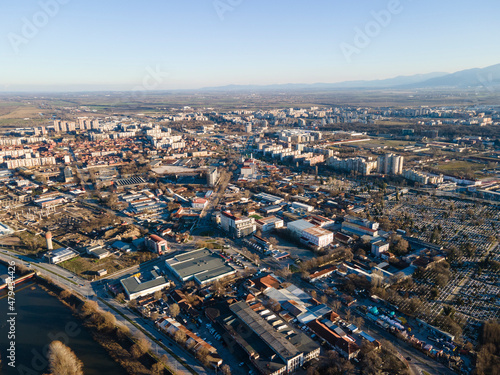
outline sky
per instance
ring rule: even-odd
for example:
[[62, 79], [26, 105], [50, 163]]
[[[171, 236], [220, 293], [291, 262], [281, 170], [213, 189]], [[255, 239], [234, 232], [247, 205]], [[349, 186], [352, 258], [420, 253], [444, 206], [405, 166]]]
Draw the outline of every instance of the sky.
[[152, 90], [189, 89], [236, 84], [329, 83], [353, 80], [367, 80], [434, 72], [450, 72], [500, 63], [500, 25], [498, 18], [500, 7], [498, 0], [459, 1], [453, 0], [311, 0], [146, 0], [142, 1], [106, 0], [0, 0], [0, 91], [61, 90]]

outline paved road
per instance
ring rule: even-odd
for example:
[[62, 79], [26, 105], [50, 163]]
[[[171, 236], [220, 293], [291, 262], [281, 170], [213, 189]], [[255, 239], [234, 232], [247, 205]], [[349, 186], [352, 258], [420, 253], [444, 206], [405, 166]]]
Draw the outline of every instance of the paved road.
[[[96, 301], [101, 309], [112, 313], [116, 318], [118, 323], [127, 327], [134, 336], [141, 338], [147, 336], [133, 324], [115, 311], [115, 309], [146, 331], [158, 340], [164, 342], [169, 346], [169, 350], [185, 361], [197, 374], [204, 375], [210, 374], [191, 356], [186, 354], [184, 350], [180, 348], [166, 336], [159, 332], [154, 326], [152, 322], [137, 316], [128, 309], [107, 295], [104, 285], [98, 281], [91, 283], [75, 275], [70, 272], [55, 265], [34, 261], [30, 258], [12, 253], [6, 250], [0, 250], [0, 259], [7, 261], [14, 259], [25, 264], [30, 261], [31, 266], [30, 268], [37, 271], [41, 274], [49, 277], [58, 284], [67, 289], [88, 299]], [[167, 351], [160, 346], [148, 339], [152, 343], [151, 351], [161, 356], [164, 354], [169, 358], [170, 363], [175, 370], [181, 370], [188, 374], [188, 369]], [[109, 307], [107, 304], [111, 305], [113, 308]]]

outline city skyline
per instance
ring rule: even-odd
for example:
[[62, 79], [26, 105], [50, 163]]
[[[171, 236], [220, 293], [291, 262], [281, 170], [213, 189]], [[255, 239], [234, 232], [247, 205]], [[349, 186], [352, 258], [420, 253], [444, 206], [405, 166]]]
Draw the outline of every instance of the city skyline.
[[354, 4], [320, 1], [313, 5], [295, 1], [277, 1], [272, 4], [256, 1], [215, 0], [193, 4], [152, 1], [148, 7], [137, 4], [119, 5], [114, 1], [103, 4], [92, 1], [82, 3], [64, 0], [46, 0], [6, 4], [4, 14], [9, 14], [0, 27], [3, 71], [0, 75], [0, 91], [133, 91], [138, 86], [151, 90], [196, 89], [213, 86], [257, 84], [261, 85], [295, 83], [333, 83], [346, 81], [384, 79], [398, 76], [441, 72], [452, 73], [456, 71], [493, 65], [500, 62], [500, 53], [491, 47], [495, 45], [500, 29], [494, 18], [500, 5], [491, 1], [482, 1], [483, 7], [471, 4], [457, 4], [447, 0], [436, 4], [425, 1], [417, 3], [410, 0], [364, 1]]

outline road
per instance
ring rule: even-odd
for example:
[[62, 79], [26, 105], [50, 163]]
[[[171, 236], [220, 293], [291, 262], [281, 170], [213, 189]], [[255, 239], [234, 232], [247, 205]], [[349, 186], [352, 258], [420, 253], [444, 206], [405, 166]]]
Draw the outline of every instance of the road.
[[231, 174], [225, 170], [222, 170], [220, 179], [218, 183], [214, 192], [210, 198], [207, 206], [202, 212], [199, 219], [193, 226], [190, 231], [192, 235], [195, 235], [195, 232], [199, 232], [212, 227], [211, 219], [217, 205], [218, 205], [226, 190], [231, 178]]
[[[384, 339], [391, 342], [399, 353], [401, 357], [405, 358], [409, 357], [413, 360], [407, 362], [414, 375], [421, 375], [425, 371], [432, 375], [436, 374], [445, 375], [457, 375], [452, 370], [440, 363], [427, 356], [412, 346], [398, 339], [393, 335], [362, 316], [356, 313], [354, 309], [350, 309], [354, 316], [355, 315], [361, 316], [365, 321], [364, 325], [360, 326], [359, 328], [367, 333], [378, 341], [384, 340]], [[320, 289], [313, 285], [304, 281], [297, 276], [292, 283], [304, 289], [315, 289], [319, 292], [323, 293]]]
[[[68, 290], [87, 299], [96, 301], [102, 310], [112, 313], [117, 318], [117, 323], [128, 328], [133, 335], [138, 338], [145, 338], [151, 342], [151, 351], [160, 356], [167, 355], [170, 364], [177, 370], [181, 370], [187, 374], [189, 371], [184, 364], [186, 364], [199, 375], [207, 375], [210, 373], [204, 368], [190, 355], [186, 355], [186, 352], [180, 348], [166, 336], [158, 331], [154, 326], [152, 322], [136, 315], [127, 308], [120, 304], [114, 299], [109, 297], [104, 285], [99, 281], [91, 283], [56, 265], [38, 262], [30, 258], [10, 252], [6, 250], [0, 250], [0, 259], [7, 261], [15, 260], [24, 264], [28, 262], [32, 265], [29, 267], [46, 277], [50, 277], [55, 283]], [[144, 335], [144, 331], [161, 342], [166, 342], [169, 347], [169, 352]], [[184, 363], [179, 362], [170, 352], [183, 359]], [[131, 321], [135, 323], [142, 328], [140, 329], [129, 321]], [[130, 268], [124, 272], [131, 272]], [[125, 315], [129, 320], [124, 317]]]

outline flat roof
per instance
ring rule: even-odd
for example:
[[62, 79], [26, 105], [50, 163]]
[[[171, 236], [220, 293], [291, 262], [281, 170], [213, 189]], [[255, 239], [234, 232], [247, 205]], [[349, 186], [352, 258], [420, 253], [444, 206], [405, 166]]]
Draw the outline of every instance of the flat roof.
[[313, 224], [308, 221], [302, 219], [300, 220], [294, 221], [287, 224], [287, 227], [290, 228], [303, 231], [309, 228], [314, 227], [314, 224]]
[[159, 277], [155, 279], [143, 282], [141, 282], [137, 277], [133, 276], [128, 278], [120, 280], [123, 286], [127, 291], [129, 295], [136, 293], [145, 291], [152, 288], [165, 284], [169, 284], [169, 281], [164, 277]]
[[320, 227], [312, 227], [304, 230], [302, 231], [317, 237], [332, 235], [333, 237], [333, 232], [327, 230]]
[[53, 257], [62, 257], [72, 255], [79, 255], [79, 253], [74, 250], [73, 249], [68, 247], [69, 248], [62, 248], [50, 251], [50, 255]]
[[219, 278], [236, 272], [234, 268], [228, 265], [223, 258], [216, 254], [205, 248], [204, 248], [177, 255], [172, 258], [166, 260], [167, 266], [174, 270], [183, 281], [188, 279], [194, 277], [201, 283], [209, 281], [215, 278]]

